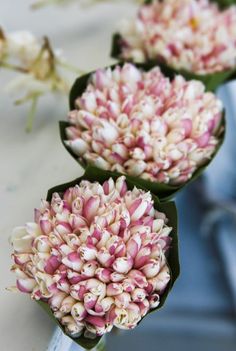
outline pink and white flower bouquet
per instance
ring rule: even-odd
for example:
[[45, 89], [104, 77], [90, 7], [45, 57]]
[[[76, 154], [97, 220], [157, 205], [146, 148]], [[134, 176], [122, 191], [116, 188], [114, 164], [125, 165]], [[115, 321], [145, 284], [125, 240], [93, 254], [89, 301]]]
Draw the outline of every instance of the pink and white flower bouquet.
[[141, 5], [135, 18], [123, 21], [120, 26], [118, 32], [114, 35], [113, 40], [112, 56], [121, 60], [126, 60], [141, 63], [151, 61], [165, 65], [188, 78], [195, 78], [203, 81], [209, 90], [214, 90], [222, 83], [236, 76], [236, 0], [184, 0], [180, 1], [172, 0], [167, 0], [163, 1], [157, 0], [149, 1], [145, 2]]
[[160, 203], [157, 197], [137, 186], [123, 176], [111, 177], [103, 172], [90, 167], [82, 177], [70, 183], [55, 187], [48, 192], [47, 200], [43, 200], [39, 209], [35, 210], [34, 221], [14, 230], [11, 240], [14, 252], [12, 256], [14, 261], [12, 270], [16, 275], [16, 286], [19, 291], [29, 294], [33, 300], [37, 301], [60, 326], [66, 334], [79, 344], [87, 349], [93, 348], [103, 335], [111, 331], [114, 327], [127, 330], [135, 328], [144, 316], [162, 306], [179, 273], [176, 208], [173, 202]]
[[71, 110], [68, 115], [68, 122], [61, 122], [61, 138], [66, 148], [77, 161], [85, 168], [90, 164], [106, 171], [127, 175], [133, 181], [146, 187], [161, 198], [169, 198], [190, 181], [196, 178], [212, 160], [223, 141], [224, 133], [224, 113], [221, 101], [211, 92], [206, 91], [203, 83], [195, 80], [187, 81], [180, 75], [173, 76], [161, 71], [158, 66], [151, 68], [145, 65], [137, 65], [126, 63], [98, 70], [78, 78], [71, 90], [70, 101]]

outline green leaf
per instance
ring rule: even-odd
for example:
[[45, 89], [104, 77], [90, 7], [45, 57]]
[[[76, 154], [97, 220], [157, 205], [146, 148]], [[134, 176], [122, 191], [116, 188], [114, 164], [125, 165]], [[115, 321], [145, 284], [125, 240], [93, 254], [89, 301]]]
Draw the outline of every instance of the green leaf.
[[[215, 156], [220, 148], [224, 140], [225, 132], [225, 116], [223, 116], [222, 122], [218, 132], [218, 138], [221, 140], [213, 156], [205, 165], [198, 168], [195, 172], [190, 180], [184, 184], [180, 186], [175, 186], [162, 183], [154, 182], [142, 179], [143, 178], [134, 177], [126, 175], [131, 181], [139, 186], [142, 186], [150, 190], [154, 194], [158, 195], [161, 200], [167, 200], [174, 196], [181, 189], [199, 176], [209, 164]], [[91, 72], [77, 79], [72, 87], [70, 94], [70, 108], [71, 110], [75, 108], [75, 102], [78, 97], [82, 95], [86, 88], [91, 76], [94, 72]], [[67, 138], [65, 130], [70, 124], [67, 122], [60, 122], [60, 134], [62, 142], [65, 147], [72, 156], [85, 170], [88, 165], [84, 159], [76, 155], [65, 143], [65, 141]], [[161, 69], [164, 75], [172, 79], [174, 76], [173, 70], [166, 66], [161, 65]], [[155, 64], [150, 62], [143, 64], [136, 64], [137, 67], [146, 71], [152, 68]], [[110, 176], [117, 176], [122, 174], [116, 172], [112, 172], [102, 171], [102, 172], [110, 174]], [[126, 64], [124, 62], [118, 64], [122, 65]], [[117, 65], [108, 66], [113, 68]]]
[[[207, 74], [203, 75], [194, 73], [190, 71], [183, 69], [177, 69], [164, 63], [160, 59], [152, 60], [147, 59], [146, 63], [153, 67], [156, 65], [159, 65], [164, 73], [166, 71], [172, 77], [177, 74], [181, 74], [183, 76], [188, 80], [196, 79], [202, 81], [208, 91], [215, 91], [220, 85], [236, 78], [236, 67], [230, 70], [226, 70], [221, 72], [217, 72], [212, 74]], [[112, 38], [111, 57], [119, 60], [123, 60], [121, 56], [122, 52], [122, 43], [124, 40], [119, 33], [115, 33]], [[210, 0], [218, 4], [221, 9], [226, 8], [231, 5], [236, 4], [236, 0]], [[149, 4], [153, 2], [153, 0], [147, 0], [143, 3]], [[131, 59], [126, 61], [132, 61]]]
[[[168, 219], [168, 225], [172, 227], [172, 231], [170, 235], [172, 239], [171, 247], [168, 254], [167, 261], [170, 269], [171, 275], [171, 279], [169, 284], [163, 295], [160, 298], [160, 303], [158, 307], [150, 312], [151, 313], [159, 309], [163, 306], [166, 299], [180, 273], [179, 257], [178, 250], [178, 229], [177, 210], [174, 202], [160, 202], [159, 198], [156, 195], [152, 194], [152, 197], [154, 201], [154, 207], [159, 211], [165, 213]], [[84, 175], [70, 182], [56, 186], [48, 191], [47, 197], [47, 201], [51, 201], [53, 193], [56, 192], [62, 195], [68, 188], [73, 187], [78, 184], [83, 180], [88, 180], [92, 182], [96, 181], [102, 184], [111, 177], [115, 180], [121, 175], [110, 172], [106, 172], [102, 170], [92, 166], [88, 166], [85, 171]], [[76, 339], [73, 339], [76, 343], [88, 349], [93, 347], [100, 341], [100, 337], [93, 340], [87, 339], [82, 336]], [[40, 301], [39, 304], [61, 328], [65, 332], [63, 327], [54, 316], [49, 306], [44, 302]], [[138, 184], [133, 182], [131, 178], [126, 176], [126, 181], [128, 189], [132, 190], [134, 186], [135, 186], [146, 191], [150, 190], [143, 185]]]

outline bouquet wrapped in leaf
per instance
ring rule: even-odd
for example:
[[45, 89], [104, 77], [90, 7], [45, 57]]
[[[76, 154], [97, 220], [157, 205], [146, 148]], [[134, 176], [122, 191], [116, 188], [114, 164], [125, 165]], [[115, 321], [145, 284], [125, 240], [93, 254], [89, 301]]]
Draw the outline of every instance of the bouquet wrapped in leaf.
[[70, 93], [70, 111], [67, 122], [60, 122], [61, 138], [65, 146], [72, 156], [85, 168], [89, 163], [105, 172], [110, 171], [112, 175], [124, 174], [137, 185], [144, 186], [162, 199], [167, 199], [173, 195], [191, 181], [198, 177], [216, 154], [224, 139], [224, 113], [222, 104], [212, 92], [207, 92], [201, 82], [193, 80], [188, 82], [180, 75], [176, 76], [168, 69], [162, 70], [149, 64], [140, 64], [123, 63], [90, 73], [77, 79]]
[[156, 0], [149, 0], [140, 6], [136, 18], [128, 21], [124, 21], [119, 30], [113, 37], [112, 50], [111, 54], [115, 59], [142, 63], [147, 62], [160, 65], [182, 75], [187, 79], [194, 79], [201, 80], [205, 85], [207, 89], [213, 91], [221, 84], [236, 77], [236, 9], [236, 0], [185, 0], [181, 1], [171, 0], [160, 1]]
[[35, 210], [35, 218], [33, 223], [28, 223], [24, 226], [15, 228], [11, 240], [14, 250], [13, 254], [14, 264], [12, 268], [17, 278], [16, 285], [19, 291], [30, 294], [32, 299], [38, 302], [41, 306], [69, 337], [86, 349], [90, 349], [99, 343], [101, 337], [114, 327], [127, 330], [135, 328], [145, 315], [160, 308], [163, 304], [179, 273], [177, 227], [177, 213], [173, 202], [160, 203], [158, 198], [142, 187], [138, 187], [131, 181], [123, 176], [115, 177], [89, 166], [83, 176], [69, 183], [57, 186], [48, 192], [47, 200], [43, 201], [40, 208]]

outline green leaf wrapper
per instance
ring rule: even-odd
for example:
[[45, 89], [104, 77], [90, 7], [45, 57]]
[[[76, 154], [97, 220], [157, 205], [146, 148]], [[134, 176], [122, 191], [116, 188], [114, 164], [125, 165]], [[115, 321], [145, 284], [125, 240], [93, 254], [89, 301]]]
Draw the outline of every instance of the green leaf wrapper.
[[[190, 71], [183, 69], [177, 69], [167, 64], [163, 63], [163, 61], [158, 59], [154, 60], [148, 60], [145, 62], [153, 67], [158, 65], [164, 70], [168, 70], [172, 72], [172, 76], [179, 74], [183, 76], [188, 80], [192, 80], [193, 79], [202, 81], [208, 91], [215, 91], [219, 86], [228, 81], [236, 79], [236, 67], [232, 69], [214, 73], [204, 74], [197, 74]], [[111, 57], [116, 59], [124, 61], [121, 55], [122, 53], [122, 48], [121, 50], [123, 38], [119, 33], [115, 33], [112, 38]], [[223, 9], [235, 4], [236, 4], [236, 0], [209, 0], [216, 3], [217, 3], [220, 8]], [[151, 4], [154, 0], [147, 0], [143, 2], [146, 4]], [[125, 60], [131, 62], [133, 60]]]
[[[145, 180], [139, 177], [135, 177], [125, 174], [125, 176], [138, 186], [142, 187], [142, 186], [149, 190], [154, 194], [155, 194], [162, 200], [167, 200], [174, 196], [181, 189], [192, 181], [196, 179], [204, 170], [208, 165], [217, 153], [221, 146], [224, 140], [225, 132], [225, 118], [223, 113], [222, 122], [216, 134], [220, 141], [216, 149], [214, 154], [210, 160], [204, 165], [198, 168], [194, 173], [191, 179], [187, 182], [178, 186], [176, 186]], [[70, 108], [72, 111], [75, 107], [75, 103], [76, 99], [82, 95], [86, 88], [91, 75], [95, 72], [91, 72], [77, 79], [72, 87], [70, 94]], [[85, 169], [88, 165], [82, 157], [78, 157], [71, 149], [71, 148], [66, 145], [65, 140], [67, 140], [66, 132], [66, 128], [72, 124], [68, 122], [61, 121], [60, 124], [60, 135], [62, 143], [75, 160]], [[166, 66], [161, 66], [161, 69], [164, 75], [173, 80], [174, 74], [173, 70]], [[139, 68], [147, 71], [153, 67], [153, 63], [149, 62], [144, 64], [134, 64]], [[106, 172], [108, 171], [98, 169], [106, 174], [108, 173], [112, 176], [122, 175], [116, 172]], [[117, 63], [121, 66], [125, 64], [124, 62], [122, 63]], [[108, 66], [113, 68], [117, 65]]]
[[[180, 271], [178, 248], [178, 229], [177, 212], [176, 207], [174, 202], [160, 202], [157, 196], [151, 194], [154, 201], [154, 207], [159, 211], [165, 213], [168, 219], [168, 225], [173, 228], [170, 234], [172, 240], [167, 259], [171, 274], [171, 279], [164, 293], [160, 298], [160, 303], [158, 307], [150, 312], [151, 313], [161, 308], [163, 305], [177, 278], [178, 278]], [[111, 177], [115, 180], [120, 176], [118, 174], [114, 175], [109, 172], [105, 172], [97, 168], [90, 166], [88, 166], [83, 176], [74, 180], [74, 181], [59, 185], [49, 190], [47, 196], [47, 201], [51, 201], [53, 193], [56, 192], [62, 195], [68, 188], [73, 187], [78, 184], [83, 180], [87, 180], [93, 182], [97, 181], [101, 184]], [[88, 339], [82, 335], [78, 338], [72, 338], [69, 336], [74, 342], [87, 349], [91, 349], [97, 345], [101, 339], [101, 337], [97, 337], [94, 339]], [[38, 303], [45, 311], [56, 323], [62, 330], [66, 334], [64, 328], [54, 316], [52, 311], [47, 303], [42, 301], [38, 301]], [[126, 181], [128, 189], [132, 190], [134, 186], [136, 186], [141, 189], [148, 191], [144, 186], [134, 184], [127, 176]]]

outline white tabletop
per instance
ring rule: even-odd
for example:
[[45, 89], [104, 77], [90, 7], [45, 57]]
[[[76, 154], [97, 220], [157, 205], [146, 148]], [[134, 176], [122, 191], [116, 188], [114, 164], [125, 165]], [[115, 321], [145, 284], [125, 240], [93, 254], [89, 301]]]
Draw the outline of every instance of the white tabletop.
[[[13, 76], [12, 74], [1, 70], [0, 75], [0, 118], [1, 122], [0, 133], [0, 160], [1, 164], [0, 179], [0, 208], [1, 212], [0, 231], [0, 250], [1, 264], [0, 287], [0, 304], [1, 308], [0, 319], [1, 351], [46, 351], [54, 326], [37, 305], [30, 300], [27, 295], [10, 293], [4, 289], [14, 284], [14, 275], [10, 273], [11, 258], [10, 260], [11, 249], [7, 241], [14, 226], [21, 225], [33, 219], [33, 209], [39, 205], [40, 199], [45, 197], [48, 189], [53, 186], [73, 179], [81, 175], [82, 171], [62, 146], [59, 136], [58, 127], [58, 121], [64, 119], [67, 111], [68, 105], [67, 99], [61, 99], [49, 97], [40, 101], [34, 128], [31, 134], [26, 134], [24, 130], [27, 110], [29, 106], [19, 107], [13, 106], [13, 101], [4, 90], [4, 86]], [[0, 0], [0, 24], [8, 31], [27, 29], [39, 36], [47, 35], [52, 39], [54, 47], [62, 48], [70, 62], [87, 71], [110, 63], [109, 54], [111, 39], [111, 34], [119, 20], [122, 16], [131, 14], [134, 5], [120, 4], [108, 4], [98, 5], [90, 9], [82, 10], [75, 4], [65, 8], [50, 7], [33, 13], [29, 8], [31, 0], [12, 1], [6, 0]]]

